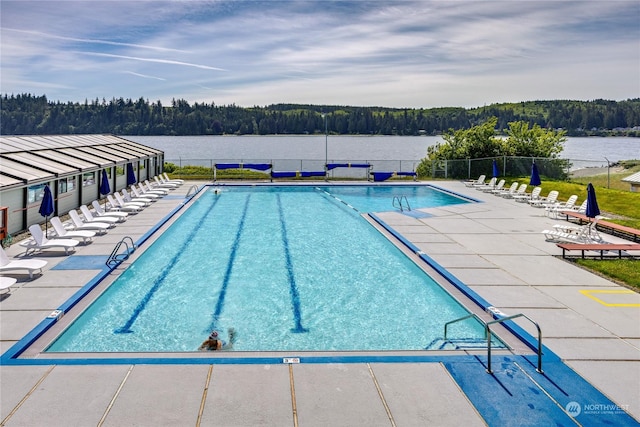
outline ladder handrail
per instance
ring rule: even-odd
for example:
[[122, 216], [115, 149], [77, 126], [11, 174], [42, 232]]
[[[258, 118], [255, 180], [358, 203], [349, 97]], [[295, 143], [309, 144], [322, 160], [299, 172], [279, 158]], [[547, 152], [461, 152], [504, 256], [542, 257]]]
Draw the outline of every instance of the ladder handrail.
[[[136, 249], [136, 247], [131, 237], [126, 235], [122, 240], [118, 242], [112, 251], [105, 263], [108, 267], [114, 267], [118, 265], [129, 257]], [[123, 243], [126, 247], [126, 251], [123, 253], [118, 253]], [[131, 247], [127, 242], [128, 240], [131, 244]]]
[[196, 186], [195, 184], [191, 186], [185, 196], [185, 198], [188, 198], [193, 195], [191, 195], [191, 191], [194, 190], [193, 196], [194, 195], [198, 192], [199, 188], [197, 184]]
[[[406, 203], [406, 209], [411, 212], [411, 206], [410, 208], [409, 202], [406, 196], [407, 195], [401, 195], [399, 196], [394, 196], [393, 200], [392, 201], [392, 206], [395, 208], [399, 208], [401, 212], [404, 211], [403, 199]], [[397, 206], [396, 204], [397, 201]]]
[[527, 316], [524, 314], [520, 313], [510, 316], [504, 317], [485, 323], [485, 330], [487, 335], [488, 343], [487, 371], [487, 373], [492, 374], [491, 365], [491, 354], [490, 325], [504, 322], [505, 321], [520, 317], [524, 317], [536, 326], [538, 333], [538, 351], [537, 349], [538, 361], [536, 371], [543, 374], [542, 365], [542, 335], [541, 330], [538, 324]]
[[484, 325], [486, 325], [486, 324], [479, 316], [474, 313], [471, 313], [471, 314], [445, 323], [444, 328], [444, 337], [445, 341], [447, 338], [447, 334], [448, 326], [451, 324], [471, 318], [475, 318], [476, 319]]

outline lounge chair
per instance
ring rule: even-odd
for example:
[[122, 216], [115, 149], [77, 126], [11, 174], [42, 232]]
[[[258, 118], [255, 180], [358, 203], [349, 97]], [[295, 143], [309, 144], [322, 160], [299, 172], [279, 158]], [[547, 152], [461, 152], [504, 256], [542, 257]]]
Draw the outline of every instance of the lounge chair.
[[145, 193], [150, 192], [157, 194], [163, 195], [167, 195], [169, 193], [169, 189], [159, 188], [158, 187], [154, 188], [148, 180], [144, 180], [144, 186], [142, 182], [138, 185], [144, 190], [145, 190]]
[[64, 249], [66, 255], [68, 255], [70, 251], [75, 249], [75, 248], [80, 242], [74, 239], [61, 238], [47, 239], [44, 234], [39, 224], [34, 224], [29, 227], [32, 238], [21, 242], [20, 245], [26, 248], [25, 254], [27, 255], [47, 249], [60, 248]]
[[113, 223], [97, 221], [91, 221], [83, 222], [83, 220], [80, 216], [75, 210], [70, 210], [69, 215], [72, 223], [71, 225], [74, 230], [83, 230], [94, 231], [100, 234], [106, 234], [108, 229], [113, 227], [116, 225]]
[[577, 195], [573, 195], [565, 202], [558, 202], [551, 204], [545, 204], [545, 212], [547, 216], [551, 217], [552, 213], [557, 219], [557, 213], [561, 210], [566, 210], [571, 209], [574, 207], [578, 197]]
[[[494, 195], [499, 196], [506, 198], [510, 198], [514, 195], [516, 194], [519, 185], [518, 182], [513, 182], [509, 188], [510, 189], [504, 190], [504, 189], [493, 193]], [[523, 194], [526, 189], [526, 184], [522, 184], [524, 185], [524, 189], [522, 190]]]
[[168, 176], [166, 172], [165, 172], [159, 176], [162, 178], [160, 179], [164, 178], [163, 182], [174, 183], [176, 183], [182, 185], [184, 182], [184, 180], [180, 179], [173, 178], [173, 179]]
[[582, 204], [576, 208], [575, 204], [572, 208], [564, 208], [559, 210], [559, 214], [561, 214], [564, 212], [570, 212], [585, 213], [586, 211], [587, 204], [587, 200], [584, 200]]
[[515, 195], [514, 194], [513, 198], [516, 202], [520, 202], [524, 203], [539, 198], [539, 196], [541, 192], [541, 187], [535, 187], [532, 191], [532, 192], [528, 194], [527, 193]]
[[55, 216], [50, 219], [50, 221], [58, 238], [72, 238], [81, 239], [84, 244], [91, 242], [96, 233], [94, 231], [80, 230], [75, 231], [66, 229], [63, 224], [59, 217]]
[[32, 279], [34, 272], [42, 273], [42, 269], [47, 265], [47, 261], [38, 259], [11, 260], [7, 255], [4, 249], [0, 248], [0, 272], [19, 270], [25, 270], [29, 273], [29, 278]]
[[481, 191], [490, 190], [494, 188], [497, 180], [494, 176], [493, 178], [491, 178], [489, 182], [485, 184], [479, 185], [474, 185], [473, 188], [474, 188]]
[[[118, 222], [125, 222], [129, 214], [125, 212], [109, 211], [108, 212], [104, 210], [97, 200], [91, 201], [95, 212], [95, 216], [94, 220], [102, 222], [104, 217], [114, 218], [118, 220]], [[85, 216], [85, 222], [88, 222], [86, 215]], [[112, 222], [110, 221], [103, 221], [106, 222]]]
[[150, 202], [138, 201], [126, 201], [122, 194], [117, 192], [116, 192], [111, 196], [113, 196], [120, 207], [128, 205], [131, 206], [137, 206], [141, 208], [143, 208], [150, 205]]
[[[107, 195], [108, 203], [110, 207], [110, 210], [121, 211], [129, 213], [137, 213], [141, 211], [143, 207], [138, 204], [129, 204], [121, 203], [117, 200], [111, 195]], [[114, 193], [117, 194], [119, 193]]]
[[114, 193], [114, 195], [118, 194], [122, 197], [122, 201], [125, 203], [137, 203], [141, 204], [146, 207], [150, 205], [151, 203], [155, 201], [155, 199], [153, 199], [146, 197], [132, 197], [130, 193], [125, 189], [122, 189], [121, 193]]
[[129, 188], [131, 189], [132, 197], [139, 198], [147, 198], [154, 202], [158, 200], [163, 197], [162, 195], [153, 193], [144, 193], [144, 194], [140, 191], [138, 189], [135, 185], [133, 185]]
[[116, 217], [106, 216], [102, 216], [98, 218], [94, 217], [92, 213], [87, 206], [81, 204], [80, 209], [82, 214], [85, 222], [89, 223], [96, 222], [102, 222], [109, 223], [115, 225], [115, 223], [120, 221], [120, 219]]
[[497, 192], [503, 191], [503, 187], [504, 187], [506, 181], [503, 179], [501, 179], [495, 186], [494, 188], [484, 189], [482, 190], [485, 192], [489, 192], [494, 194]]
[[178, 187], [178, 184], [172, 183], [164, 183], [157, 177], [159, 176], [156, 176], [153, 178], [157, 185], [157, 187], [163, 188], [174, 189]]
[[10, 289], [17, 281], [15, 278], [0, 276], [0, 290], [7, 290], [7, 293], [10, 293]]
[[484, 184], [486, 177], [486, 175], [480, 175], [477, 180], [472, 180], [464, 182], [465, 186], [469, 187], [473, 187], [475, 185], [480, 185]]
[[596, 224], [601, 217], [597, 216], [594, 221], [584, 225], [578, 226], [571, 224], [558, 224], [554, 225], [552, 230], [546, 230], [542, 231], [547, 241], [559, 242], [588, 243], [600, 243], [604, 242], [596, 228]]
[[559, 195], [559, 191], [553, 190], [545, 197], [540, 197], [528, 201], [531, 206], [541, 208], [539, 207], [544, 207], [547, 205], [551, 205], [556, 203]]

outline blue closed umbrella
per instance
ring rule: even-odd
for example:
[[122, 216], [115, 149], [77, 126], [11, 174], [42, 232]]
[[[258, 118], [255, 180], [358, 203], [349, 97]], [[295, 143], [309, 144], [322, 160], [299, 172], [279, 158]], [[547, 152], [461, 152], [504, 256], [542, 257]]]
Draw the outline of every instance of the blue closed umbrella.
[[589, 218], [594, 218], [599, 215], [600, 215], [600, 211], [598, 205], [596, 197], [595, 189], [590, 182], [587, 187], [587, 197], [586, 216]]
[[541, 184], [541, 182], [537, 166], [535, 162], [532, 165], [532, 169], [531, 174], [530, 181], [529, 185], [536, 186], [542, 185]]
[[127, 166], [127, 186], [130, 186], [136, 183], [137, 181], [133, 167], [133, 163], [128, 163]]
[[48, 230], [48, 216], [54, 212], [54, 202], [52, 194], [48, 183], [44, 188], [44, 193], [39, 210], [39, 212], [45, 219], [45, 236], [47, 236]]
[[110, 187], [109, 180], [105, 169], [102, 170], [102, 175], [99, 188], [99, 191], [101, 195], [106, 195], [110, 193]]
[[499, 172], [497, 162], [494, 158], [492, 166], [493, 170], [493, 177], [497, 177], [499, 176]]

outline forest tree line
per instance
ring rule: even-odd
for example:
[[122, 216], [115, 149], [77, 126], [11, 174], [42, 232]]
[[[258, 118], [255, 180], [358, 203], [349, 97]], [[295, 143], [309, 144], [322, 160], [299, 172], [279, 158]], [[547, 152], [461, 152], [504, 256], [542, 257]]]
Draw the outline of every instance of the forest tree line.
[[39, 96], [29, 94], [5, 95], [0, 98], [0, 134], [5, 135], [99, 134], [130, 135], [244, 135], [305, 134], [372, 135], [438, 135], [450, 130], [467, 129], [485, 122], [492, 117], [496, 117], [498, 132], [507, 129], [509, 122], [519, 121], [549, 129], [565, 129], [567, 136], [613, 135], [640, 136], [640, 98], [619, 101], [603, 100], [583, 101], [559, 100], [496, 104], [475, 108], [449, 107], [422, 109], [285, 104], [277, 104], [261, 107], [241, 107], [234, 105], [219, 106], [214, 103], [190, 103], [182, 99], [172, 100], [171, 105], [163, 105], [160, 101], [152, 102], [143, 98], [135, 100], [119, 98], [86, 100], [82, 103], [51, 101], [45, 95]]

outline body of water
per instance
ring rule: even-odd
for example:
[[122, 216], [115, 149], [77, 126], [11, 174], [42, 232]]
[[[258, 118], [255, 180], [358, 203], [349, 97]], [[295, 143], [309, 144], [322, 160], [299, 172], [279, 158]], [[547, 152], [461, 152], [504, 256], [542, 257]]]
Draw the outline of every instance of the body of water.
[[[166, 160], [172, 162], [179, 160], [200, 159], [211, 159], [218, 161], [229, 159], [255, 159], [268, 160], [279, 159], [324, 160], [325, 156], [329, 161], [386, 160], [418, 161], [426, 156], [428, 147], [442, 141], [442, 137], [436, 136], [406, 137], [402, 136], [337, 136], [311, 135], [279, 136], [128, 136], [124, 138], [164, 151]], [[598, 166], [607, 164], [606, 158], [613, 162], [623, 160], [640, 158], [640, 138], [614, 137], [585, 137], [583, 138], [568, 138], [560, 157], [578, 160], [573, 166]]]

